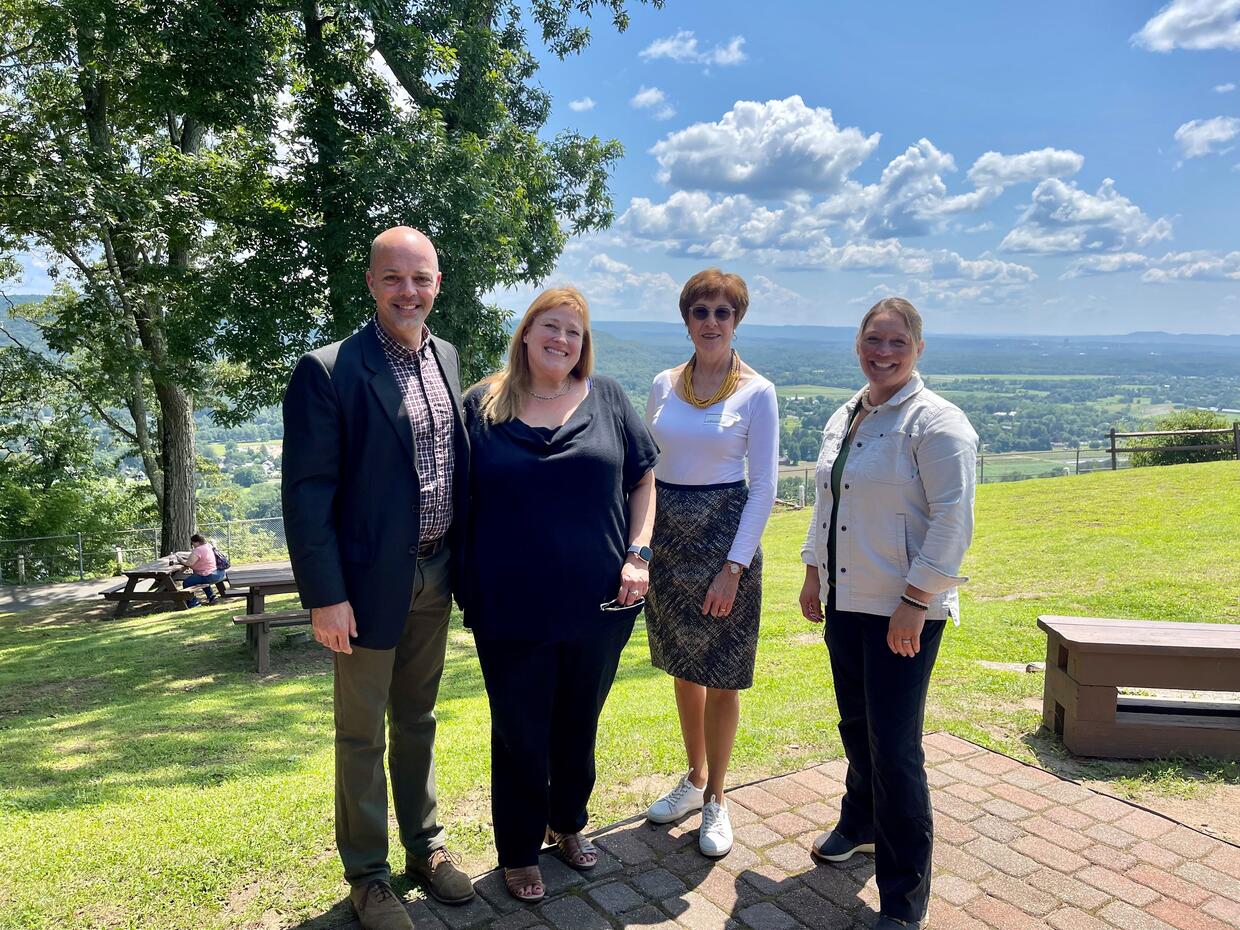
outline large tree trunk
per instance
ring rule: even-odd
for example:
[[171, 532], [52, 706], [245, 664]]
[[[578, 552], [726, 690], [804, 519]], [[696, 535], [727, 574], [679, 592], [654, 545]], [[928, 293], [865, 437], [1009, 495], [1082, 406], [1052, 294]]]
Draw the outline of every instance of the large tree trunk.
[[349, 266], [349, 237], [345, 228], [350, 214], [345, 204], [346, 186], [342, 173], [343, 132], [335, 101], [336, 88], [332, 85], [330, 76], [334, 74], [332, 53], [323, 30], [328, 18], [318, 0], [305, 0], [302, 11], [304, 26], [304, 51], [311, 102], [306, 114], [306, 129], [314, 148], [314, 163], [310, 174], [317, 186], [322, 223], [318, 238], [318, 250], [326, 278], [328, 303], [334, 326], [343, 328], [332, 334], [337, 338], [353, 329], [348, 320]]
[[156, 393], [161, 409], [163, 494], [161, 519], [161, 552], [168, 553], [187, 548], [190, 535], [196, 530], [196, 463], [194, 441], [193, 402], [189, 394], [180, 386], [169, 384], [156, 384]]

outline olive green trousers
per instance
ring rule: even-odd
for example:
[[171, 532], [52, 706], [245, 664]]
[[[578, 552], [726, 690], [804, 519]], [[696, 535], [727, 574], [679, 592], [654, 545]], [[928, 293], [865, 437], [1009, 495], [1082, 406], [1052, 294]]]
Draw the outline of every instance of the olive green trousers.
[[336, 839], [346, 878], [353, 886], [362, 886], [377, 879], [390, 880], [387, 803], [388, 787], [383, 765], [386, 748], [393, 803], [401, 841], [409, 855], [424, 856], [444, 844], [444, 831], [437, 818], [434, 759], [436, 723], [434, 708], [443, 670], [451, 604], [449, 589], [449, 551], [446, 546], [438, 554], [417, 564], [413, 597], [401, 639], [393, 649], [369, 649], [353, 646], [352, 654], [336, 653], [334, 682]]

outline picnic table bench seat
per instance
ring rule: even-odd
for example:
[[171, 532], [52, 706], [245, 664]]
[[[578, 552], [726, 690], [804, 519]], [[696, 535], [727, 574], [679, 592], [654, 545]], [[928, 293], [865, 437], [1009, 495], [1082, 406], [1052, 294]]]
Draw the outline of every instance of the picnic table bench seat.
[[270, 668], [270, 641], [272, 629], [311, 624], [311, 619], [309, 610], [294, 610], [278, 612], [264, 612], [235, 616], [233, 620], [234, 624], [246, 626], [247, 634], [247, 642], [256, 660], [256, 670], [260, 675], [268, 673]]
[[1177, 755], [1200, 755], [1240, 760], [1240, 701], [1180, 701], [1118, 693], [1120, 687], [1178, 690], [1240, 692], [1240, 624], [1126, 620], [1083, 617], [1043, 616], [1036, 621], [1048, 637], [1043, 713], [1043, 724], [1062, 738], [1067, 749], [1080, 755], [1119, 758], [1147, 758]]

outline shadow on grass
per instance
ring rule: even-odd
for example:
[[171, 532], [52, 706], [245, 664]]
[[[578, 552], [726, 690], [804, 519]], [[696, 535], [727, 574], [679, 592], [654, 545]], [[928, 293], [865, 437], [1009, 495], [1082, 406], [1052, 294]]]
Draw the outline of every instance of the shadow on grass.
[[349, 900], [345, 897], [328, 911], [293, 926], [288, 930], [347, 930], [353, 930], [360, 927], [354, 910]]
[[1177, 757], [1153, 759], [1110, 759], [1082, 757], [1069, 752], [1055, 734], [1043, 726], [1024, 735], [1021, 740], [1036, 756], [1041, 767], [1060, 777], [1076, 781], [1107, 781], [1115, 783], [1119, 790], [1147, 788], [1157, 793], [1170, 794], [1192, 794], [1195, 788], [1215, 784], [1240, 785], [1240, 762], [1201, 757]]
[[[0, 618], [0, 776], [5, 786], [4, 807], [12, 811], [42, 811], [80, 808], [132, 796], [135, 790], [212, 786], [232, 779], [271, 776], [298, 768], [312, 751], [330, 750], [332, 742], [332, 666], [330, 654], [314, 641], [294, 644], [273, 643], [271, 676], [257, 677], [241, 631], [230, 622], [238, 604], [161, 613], [100, 622], [97, 608], [79, 606], [75, 612], [61, 606]], [[441, 723], [453, 719], [455, 702], [486, 699], [472, 641], [456, 616], [448, 647], [437, 709]], [[631, 662], [621, 670], [624, 679], [663, 674], [643, 663]]]

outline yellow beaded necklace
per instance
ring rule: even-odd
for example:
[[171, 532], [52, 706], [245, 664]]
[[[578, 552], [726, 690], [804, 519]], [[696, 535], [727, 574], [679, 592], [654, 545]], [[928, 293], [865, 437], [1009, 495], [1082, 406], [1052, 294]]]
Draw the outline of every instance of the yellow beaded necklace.
[[704, 400], [700, 400], [694, 392], [692, 378], [696, 363], [696, 354], [689, 360], [684, 369], [682, 377], [686, 400], [696, 408], [703, 409], [711, 406], [731, 396], [738, 387], [740, 378], [739, 355], [732, 349], [730, 367], [720, 386], [712, 396]]

